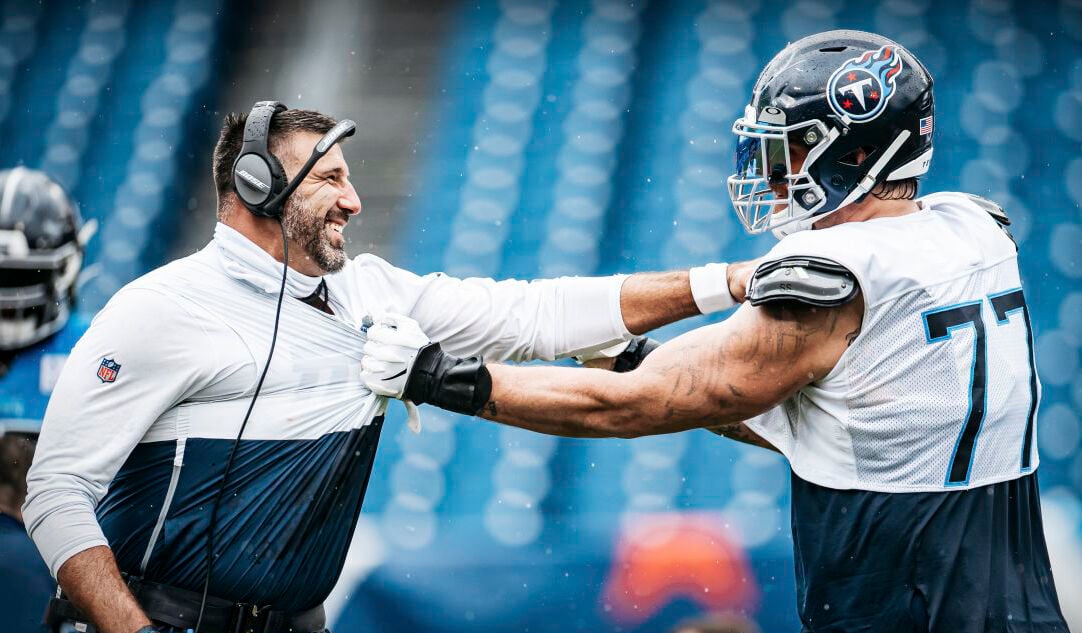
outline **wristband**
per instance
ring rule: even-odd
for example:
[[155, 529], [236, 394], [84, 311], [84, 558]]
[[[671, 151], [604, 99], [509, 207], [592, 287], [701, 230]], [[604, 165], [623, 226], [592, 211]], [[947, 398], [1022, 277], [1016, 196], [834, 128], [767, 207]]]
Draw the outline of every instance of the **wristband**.
[[461, 359], [444, 353], [438, 343], [430, 343], [419, 350], [412, 366], [402, 398], [418, 404], [428, 403], [453, 412], [475, 415], [488, 401], [491, 394], [491, 377], [480, 356]]
[[699, 267], [691, 268], [689, 272], [690, 285], [693, 299], [696, 305], [702, 314], [708, 314], [731, 308], [737, 304], [730, 292], [727, 275], [728, 263], [712, 263]]

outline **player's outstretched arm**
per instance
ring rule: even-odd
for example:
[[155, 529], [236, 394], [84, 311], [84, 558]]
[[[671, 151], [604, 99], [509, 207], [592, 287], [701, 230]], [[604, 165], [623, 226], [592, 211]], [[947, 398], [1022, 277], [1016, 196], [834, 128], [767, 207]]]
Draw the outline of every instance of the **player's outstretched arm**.
[[485, 366], [480, 358], [460, 359], [443, 353], [437, 344], [418, 345], [403, 338], [404, 329], [416, 329], [416, 324], [390, 320], [370, 330], [363, 364], [366, 383], [377, 393], [435, 405], [540, 432], [575, 437], [631, 437], [675, 432], [693, 428], [731, 425], [767, 411], [805, 385], [828, 374], [859, 331], [864, 307], [858, 298], [836, 307], [821, 308], [785, 301], [756, 306], [745, 305], [725, 322], [694, 330], [656, 349], [636, 370], [622, 375], [602, 370], [549, 367]]
[[420, 276], [395, 268], [375, 257], [361, 257], [363, 275], [395, 300], [389, 302], [390, 310], [414, 319], [429, 338], [440, 342], [444, 352], [459, 356], [480, 355], [492, 361], [552, 360], [607, 348], [640, 333], [691, 316], [725, 309], [743, 300], [747, 279], [755, 262], [740, 262], [727, 265], [712, 264], [690, 270], [611, 277], [570, 277], [535, 280], [456, 279], [440, 274]]
[[807, 384], [828, 374], [860, 327], [863, 308], [859, 300], [839, 307], [821, 308], [791, 304], [755, 307], [747, 304], [725, 322], [697, 329], [666, 343], [649, 355], [638, 369], [627, 374], [553, 367], [516, 367], [497, 365], [489, 367], [492, 383], [491, 393], [479, 416], [548, 434], [584, 437], [632, 437], [676, 432], [693, 428], [731, 425], [765, 412]]

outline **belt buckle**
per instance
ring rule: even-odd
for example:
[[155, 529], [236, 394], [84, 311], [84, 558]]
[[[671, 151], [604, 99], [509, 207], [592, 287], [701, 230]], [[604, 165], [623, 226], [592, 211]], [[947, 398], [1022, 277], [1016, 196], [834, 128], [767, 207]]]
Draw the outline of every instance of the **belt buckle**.
[[269, 629], [274, 624], [281, 624], [275, 621], [275, 612], [270, 610], [270, 605], [261, 606], [253, 603], [235, 603], [234, 608], [234, 616], [232, 628], [232, 633], [275, 633]]
[[258, 607], [248, 603], [235, 603], [233, 610], [234, 612], [232, 629], [231, 633], [255, 633], [251, 625], [252, 621], [250, 617], [258, 614]]

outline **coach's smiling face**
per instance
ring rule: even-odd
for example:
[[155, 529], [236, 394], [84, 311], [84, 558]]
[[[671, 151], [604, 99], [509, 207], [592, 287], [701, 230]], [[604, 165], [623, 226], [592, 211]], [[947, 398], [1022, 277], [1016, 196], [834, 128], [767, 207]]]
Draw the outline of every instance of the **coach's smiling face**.
[[[290, 256], [290, 267], [311, 277], [339, 271], [346, 263], [344, 229], [350, 217], [361, 212], [361, 204], [358, 195], [349, 179], [349, 170], [339, 145], [335, 145], [315, 165], [285, 204], [283, 222], [288, 233], [291, 253], [303, 253], [303, 257]], [[287, 143], [288, 149], [279, 154], [283, 160], [283, 167], [290, 178], [299, 171], [322, 135], [309, 132], [295, 132]]]

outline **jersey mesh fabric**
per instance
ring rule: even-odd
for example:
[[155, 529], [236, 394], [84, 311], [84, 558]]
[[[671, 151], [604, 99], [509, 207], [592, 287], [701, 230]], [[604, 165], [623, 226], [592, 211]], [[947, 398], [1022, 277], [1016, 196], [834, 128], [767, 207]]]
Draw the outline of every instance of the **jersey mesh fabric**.
[[928, 487], [945, 485], [955, 449], [971, 408], [971, 386], [975, 364], [977, 327], [970, 323], [952, 329], [949, 338], [928, 342], [923, 314], [954, 305], [979, 301], [985, 341], [985, 415], [976, 439], [968, 484], [979, 485], [1020, 476], [1021, 447], [1029, 409], [1029, 363], [1025, 327], [1020, 315], [1013, 316], [1006, 325], [998, 325], [985, 296], [1018, 287], [1014, 260], [1007, 260], [984, 270], [926, 288], [922, 287], [868, 309], [864, 336], [855, 345], [847, 361], [849, 426], [858, 478], [874, 483]]
[[[785, 238], [763, 259], [767, 262], [794, 256], [816, 256], [836, 261], [850, 270], [859, 281], [866, 310], [860, 333], [827, 377], [802, 389], [790, 401], [784, 415], [763, 415], [747, 424], [787, 455], [795, 473], [808, 481], [831, 488], [895, 492], [931, 491], [976, 486], [1016, 478], [1038, 466], [1035, 447], [1032, 451], [1030, 468], [1022, 468], [1022, 449], [1031, 408], [1040, 388], [1031, 375], [1030, 348], [1014, 242], [969, 195], [943, 192], [921, 199], [922, 209], [907, 215], [840, 224], [829, 228], [796, 233]], [[998, 297], [1002, 320], [998, 319], [991, 300]], [[934, 334], [929, 331], [929, 316], [937, 326]]]

